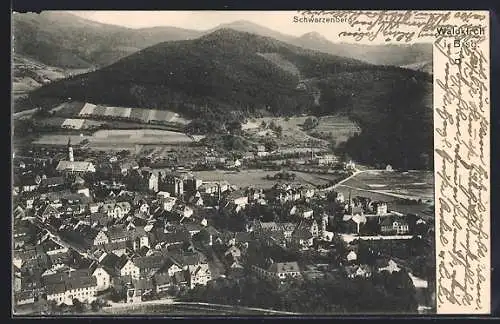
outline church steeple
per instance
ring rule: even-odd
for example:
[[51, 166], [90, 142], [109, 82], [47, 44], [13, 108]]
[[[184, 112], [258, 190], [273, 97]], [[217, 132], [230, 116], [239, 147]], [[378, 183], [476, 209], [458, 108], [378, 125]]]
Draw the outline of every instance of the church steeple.
[[68, 158], [70, 162], [74, 162], [73, 149], [71, 143], [71, 139], [69, 136], [68, 141]]

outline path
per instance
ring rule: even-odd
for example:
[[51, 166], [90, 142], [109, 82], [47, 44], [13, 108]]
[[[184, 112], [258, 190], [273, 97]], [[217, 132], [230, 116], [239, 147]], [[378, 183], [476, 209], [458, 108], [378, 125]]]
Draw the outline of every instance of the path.
[[242, 311], [281, 315], [298, 315], [298, 313], [287, 312], [268, 309], [250, 307], [231, 305], [217, 304], [198, 302], [178, 302], [171, 298], [163, 299], [150, 301], [130, 303], [115, 303], [109, 302], [110, 306], [103, 307], [106, 312], [112, 312], [115, 310], [131, 308], [133, 309], [149, 305], [170, 305], [173, 307], [188, 308], [200, 310], [204, 310], [208, 312], [213, 311], [219, 311], [231, 313], [241, 313]]

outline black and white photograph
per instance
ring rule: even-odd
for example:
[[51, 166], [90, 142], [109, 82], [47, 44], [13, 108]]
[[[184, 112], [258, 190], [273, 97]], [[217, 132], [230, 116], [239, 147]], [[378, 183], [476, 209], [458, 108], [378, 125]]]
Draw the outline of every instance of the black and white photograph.
[[357, 42], [354, 37], [342, 38], [339, 31], [349, 25], [341, 17], [311, 20], [296, 11], [45, 11], [38, 13], [12, 13], [12, 314], [27, 316], [272, 316], [402, 314], [436, 314], [436, 261], [433, 96], [433, 44], [429, 42]]

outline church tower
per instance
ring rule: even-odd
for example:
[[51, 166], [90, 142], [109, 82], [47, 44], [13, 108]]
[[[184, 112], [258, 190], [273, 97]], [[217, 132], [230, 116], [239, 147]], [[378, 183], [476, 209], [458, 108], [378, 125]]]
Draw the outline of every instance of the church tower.
[[74, 162], [73, 148], [72, 147], [70, 138], [68, 138], [68, 158], [70, 162]]

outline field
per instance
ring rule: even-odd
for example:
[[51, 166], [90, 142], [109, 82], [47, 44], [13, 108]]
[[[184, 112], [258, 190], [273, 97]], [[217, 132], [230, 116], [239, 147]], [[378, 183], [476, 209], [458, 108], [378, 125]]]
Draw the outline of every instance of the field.
[[[304, 123], [310, 116], [302, 116], [300, 117], [293, 117], [283, 118], [267, 117], [251, 119], [242, 125], [242, 129], [251, 136], [256, 138], [271, 137], [275, 138], [282, 146], [293, 146], [302, 143], [311, 143], [311, 141], [317, 144], [313, 146], [326, 146], [329, 144], [328, 140], [333, 140], [338, 143], [345, 141], [360, 131], [359, 126], [355, 123], [344, 116], [326, 116], [318, 118], [318, 126], [311, 130], [306, 131], [302, 128]], [[263, 128], [263, 122], [267, 125], [272, 122], [282, 128], [282, 136], [278, 137], [276, 133], [268, 127]]]
[[80, 130], [84, 130], [89, 129], [100, 126], [103, 122], [96, 121], [92, 120], [82, 119], [77, 119], [58, 117], [51, 117], [49, 118], [37, 119], [35, 123], [43, 127], [58, 127], [66, 129]]
[[194, 142], [192, 138], [183, 133], [163, 130], [147, 129], [135, 129], [131, 130], [100, 130], [94, 133], [92, 141], [97, 142], [102, 142], [111, 143], [116, 142], [120, 143], [123, 142], [129, 144], [174, 144], [189, 143]]
[[[352, 197], [359, 196], [367, 197], [374, 200], [387, 202], [389, 209], [403, 213], [415, 213], [421, 216], [433, 217], [432, 205], [434, 200], [434, 181], [433, 172], [427, 171], [392, 172], [384, 171], [368, 171], [360, 173], [341, 184], [335, 190], [342, 193], [346, 199], [350, 193]], [[421, 199], [423, 203], [421, 204], [414, 203], [410, 204], [404, 201], [406, 199], [416, 200]]]
[[[239, 172], [219, 170], [215, 170], [211, 171], [192, 171], [193, 175], [205, 181], [220, 181], [224, 180], [229, 182], [231, 184], [241, 188], [252, 186], [260, 188], [269, 188], [278, 182], [286, 183], [291, 181], [268, 179], [264, 178], [268, 175], [273, 176], [279, 171], [251, 170], [243, 170]], [[328, 184], [329, 180], [321, 175], [310, 173], [299, 172], [291, 171], [297, 175], [295, 182], [298, 182], [315, 186]]]
[[110, 106], [96, 105], [89, 103], [82, 103], [81, 108], [78, 114], [81, 117], [87, 117], [91, 116], [96, 117], [116, 117], [125, 119], [129, 119], [132, 121], [137, 121], [147, 123], [154, 121], [159, 122], [165, 122], [185, 124], [189, 123], [189, 121], [179, 116], [178, 114], [171, 111], [163, 110], [147, 109], [124, 107], [114, 107]]
[[[132, 150], [137, 152], [141, 150], [142, 145], [166, 145], [187, 144], [193, 142], [192, 138], [183, 133], [169, 131], [149, 129], [137, 129], [133, 130], [100, 130], [89, 136], [82, 135], [80, 136], [70, 136], [73, 143], [78, 143], [85, 139], [89, 140], [89, 147], [93, 149], [102, 150]], [[47, 134], [42, 136], [34, 142], [35, 144], [52, 145], [66, 145], [68, 139], [68, 135], [56, 134]]]
[[344, 142], [346, 141], [355, 134], [360, 132], [361, 130], [357, 124], [352, 121], [347, 117], [343, 116], [325, 116], [318, 119], [318, 124], [311, 132], [311, 134], [319, 133], [321, 136], [330, 137], [337, 142]]
[[[291, 117], [287, 118], [279, 117], [271, 117], [255, 118], [251, 119], [246, 123], [242, 125], [242, 129], [252, 138], [256, 139], [269, 138], [273, 138], [283, 147], [301, 145], [299, 144], [310, 146], [311, 141], [317, 142], [315, 146], [327, 146], [329, 142], [308, 135], [302, 128], [302, 125], [308, 117], [304, 116], [302, 117]], [[277, 136], [276, 132], [269, 128], [269, 126], [265, 127], [261, 127], [263, 122], [268, 125], [272, 122], [277, 126], [282, 127], [282, 137]]]
[[387, 193], [391, 194], [425, 199], [432, 199], [434, 196], [434, 181], [433, 172], [423, 171], [393, 172], [387, 171], [369, 171], [358, 174], [342, 184], [346, 186], [366, 190], [375, 191], [381, 193]]

